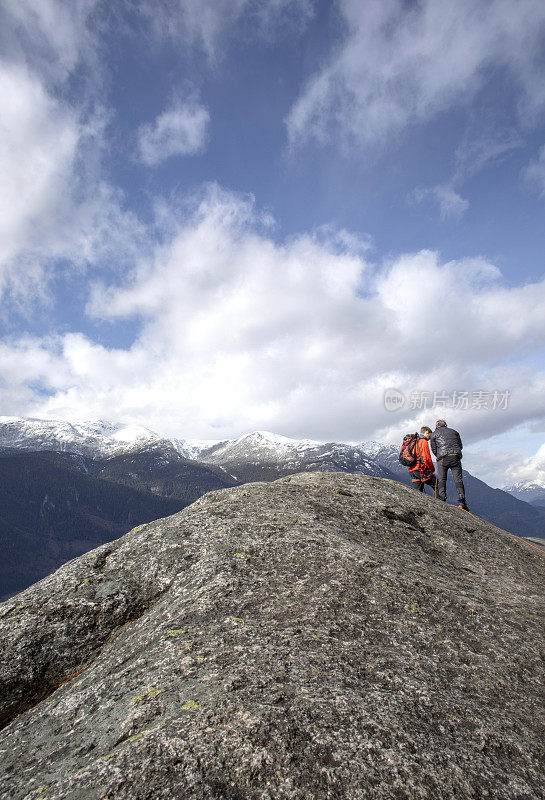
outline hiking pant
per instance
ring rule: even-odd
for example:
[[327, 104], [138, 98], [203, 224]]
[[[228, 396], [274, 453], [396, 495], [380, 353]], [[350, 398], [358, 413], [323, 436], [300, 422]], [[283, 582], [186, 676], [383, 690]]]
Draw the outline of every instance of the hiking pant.
[[413, 480], [412, 484], [414, 488], [423, 493], [424, 493], [424, 487], [425, 485], [429, 486], [433, 494], [435, 495], [436, 487], [436, 480], [434, 476], [425, 481]]
[[412, 486], [417, 490], [425, 494], [424, 487], [425, 485], [429, 486], [435, 496], [436, 484], [436, 479], [434, 475], [430, 476], [430, 477], [423, 480], [422, 478], [422, 474], [420, 470], [415, 470], [411, 473], [412, 481]]
[[441, 458], [437, 459], [436, 469], [438, 496], [440, 500], [446, 501], [446, 485], [448, 468], [452, 473], [460, 501], [465, 501], [465, 490], [462, 477], [461, 457], [458, 455], [448, 455]]

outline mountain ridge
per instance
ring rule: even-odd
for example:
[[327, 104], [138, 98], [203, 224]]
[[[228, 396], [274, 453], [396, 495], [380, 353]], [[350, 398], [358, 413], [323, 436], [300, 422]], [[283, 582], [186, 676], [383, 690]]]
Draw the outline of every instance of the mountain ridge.
[[518, 499], [530, 503], [545, 504], [545, 486], [541, 483], [537, 481], [521, 481], [516, 484], [504, 487], [503, 490], [511, 494]]
[[[294, 439], [267, 431], [257, 430], [232, 439], [217, 440], [185, 439], [165, 436], [143, 426], [109, 422], [104, 420], [72, 423], [63, 421], [10, 416], [0, 416], [0, 449], [13, 448], [37, 450], [41, 449], [62, 452], [72, 452], [93, 457], [106, 457], [136, 450], [144, 446], [162, 442], [174, 448], [180, 455], [195, 460], [205, 453], [265, 441], [271, 449], [303, 451], [323, 446], [328, 443], [309, 439]], [[382, 446], [373, 441], [352, 445], [341, 443], [332, 443], [342, 447], [359, 448], [372, 454], [373, 448]]]
[[187, 504], [176, 499], [158, 495], [137, 486], [121, 485], [86, 469], [81, 457], [68, 454], [18, 450], [0, 455], [0, 600], [20, 591], [30, 584], [44, 577], [63, 563], [125, 533], [137, 523], [148, 522], [158, 517], [174, 513]]

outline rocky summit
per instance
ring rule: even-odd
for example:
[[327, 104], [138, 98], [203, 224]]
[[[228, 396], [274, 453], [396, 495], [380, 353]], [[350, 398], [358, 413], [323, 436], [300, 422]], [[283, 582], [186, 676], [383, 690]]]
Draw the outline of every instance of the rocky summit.
[[62, 566], [58, 571], [1, 605], [0, 796], [12, 800], [62, 799], [87, 800], [452, 800], [536, 800], [545, 796], [545, 551], [471, 516], [391, 480], [343, 473], [306, 473], [210, 492], [179, 513], [145, 525]]

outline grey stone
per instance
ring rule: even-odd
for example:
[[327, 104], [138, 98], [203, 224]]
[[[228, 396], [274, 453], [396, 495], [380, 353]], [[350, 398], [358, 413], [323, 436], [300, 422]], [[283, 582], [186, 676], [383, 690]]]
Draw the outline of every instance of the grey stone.
[[190, 800], [490, 800], [543, 800], [545, 782], [545, 552], [532, 544], [391, 480], [341, 473], [303, 473], [268, 483], [255, 483], [208, 493], [178, 514], [145, 525], [62, 566], [59, 570], [0, 606], [2, 657], [0, 668], [0, 797], [12, 800], [149, 800], [179, 798]]

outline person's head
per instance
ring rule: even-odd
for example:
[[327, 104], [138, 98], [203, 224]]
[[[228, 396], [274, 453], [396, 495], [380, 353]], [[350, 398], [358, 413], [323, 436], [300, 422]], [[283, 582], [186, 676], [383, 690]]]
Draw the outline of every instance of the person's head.
[[440, 419], [436, 421], [436, 428], [441, 427], [447, 427], [447, 424], [445, 420], [441, 419]]
[[423, 426], [420, 430], [420, 434], [425, 438], [428, 440], [430, 439], [432, 433], [431, 429], [427, 426]]

